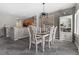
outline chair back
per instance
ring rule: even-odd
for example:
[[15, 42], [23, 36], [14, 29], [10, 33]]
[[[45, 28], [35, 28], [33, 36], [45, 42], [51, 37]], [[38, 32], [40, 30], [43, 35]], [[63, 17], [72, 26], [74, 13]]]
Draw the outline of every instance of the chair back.
[[54, 26], [50, 28], [50, 33], [49, 40], [52, 40], [53, 38], [54, 30]]
[[32, 26], [30, 26], [28, 27], [29, 37], [31, 41], [34, 40], [34, 34], [33, 36], [34, 33], [32, 29]]
[[31, 25], [32, 28], [31, 28], [35, 34], [37, 32], [37, 28], [35, 26]]
[[56, 35], [57, 27], [57, 25], [54, 30], [53, 39], [55, 39]]
[[47, 33], [50, 33], [50, 30], [51, 26], [47, 25], [46, 25], [45, 29]]
[[34, 33], [41, 33], [41, 28], [39, 26], [39, 28], [35, 26], [31, 26]]

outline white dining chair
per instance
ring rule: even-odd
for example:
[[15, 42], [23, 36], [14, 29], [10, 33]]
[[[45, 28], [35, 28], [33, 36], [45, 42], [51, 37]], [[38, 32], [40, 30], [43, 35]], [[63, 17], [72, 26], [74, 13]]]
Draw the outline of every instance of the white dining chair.
[[51, 44], [52, 43], [54, 31], [54, 26], [50, 28], [50, 33], [45, 35], [44, 38], [45, 41], [48, 42], [49, 49]]
[[[43, 43], [42, 37], [34, 33], [31, 26], [28, 27], [29, 35], [29, 51], [31, 49], [31, 45], [34, 44], [35, 44], [36, 48], [36, 54], [38, 51], [38, 44]], [[42, 46], [43, 48], [43, 53], [44, 51], [44, 45]]]
[[54, 29], [53, 37], [53, 41], [52, 42], [54, 46], [55, 43], [56, 35], [57, 27], [57, 25]]

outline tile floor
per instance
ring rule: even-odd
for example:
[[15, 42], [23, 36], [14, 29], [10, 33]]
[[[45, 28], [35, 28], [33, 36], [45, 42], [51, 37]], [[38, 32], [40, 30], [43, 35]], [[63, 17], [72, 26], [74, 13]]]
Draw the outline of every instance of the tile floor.
[[78, 55], [78, 52], [76, 47], [75, 44], [71, 43], [73, 42], [65, 41], [61, 41], [56, 39], [55, 44], [50, 46], [52, 47], [49, 49], [47, 44], [46, 42], [45, 51], [43, 54], [41, 45], [39, 45], [38, 53], [36, 54], [35, 51], [35, 45], [32, 45], [32, 47], [30, 51], [29, 52], [28, 45], [29, 47], [29, 42], [28, 38], [21, 39], [16, 41], [11, 40], [10, 38], [6, 38], [2, 37], [1, 39], [0, 37], [0, 55], [74, 55]]

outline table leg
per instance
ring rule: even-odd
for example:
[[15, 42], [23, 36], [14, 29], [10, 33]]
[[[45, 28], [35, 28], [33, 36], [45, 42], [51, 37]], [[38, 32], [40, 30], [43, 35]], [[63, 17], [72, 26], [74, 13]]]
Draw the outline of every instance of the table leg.
[[44, 52], [45, 40], [44, 36], [43, 38], [43, 47], [42, 45], [43, 49], [43, 53]]

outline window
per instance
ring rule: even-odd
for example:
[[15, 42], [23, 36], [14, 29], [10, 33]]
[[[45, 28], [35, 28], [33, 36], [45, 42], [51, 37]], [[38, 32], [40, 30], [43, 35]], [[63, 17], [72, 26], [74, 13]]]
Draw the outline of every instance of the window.
[[79, 34], [79, 10], [78, 10], [75, 15], [75, 24], [74, 24], [75, 26], [74, 29], [75, 27], [74, 32], [75, 34]]

